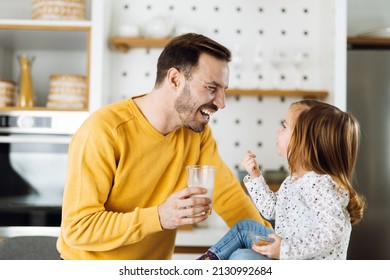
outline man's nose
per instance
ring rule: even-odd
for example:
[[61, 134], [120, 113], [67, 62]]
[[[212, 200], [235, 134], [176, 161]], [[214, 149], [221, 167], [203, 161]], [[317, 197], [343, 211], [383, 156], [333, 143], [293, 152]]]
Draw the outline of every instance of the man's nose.
[[225, 90], [223, 89], [219, 89], [214, 99], [214, 104], [220, 109], [226, 108], [225, 107]]

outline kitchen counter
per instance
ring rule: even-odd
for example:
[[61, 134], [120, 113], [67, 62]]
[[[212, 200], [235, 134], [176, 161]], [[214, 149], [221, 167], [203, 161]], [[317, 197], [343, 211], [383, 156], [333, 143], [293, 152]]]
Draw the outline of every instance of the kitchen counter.
[[[176, 243], [177, 246], [202, 247], [207, 247], [212, 245], [215, 243], [227, 232], [228, 228], [215, 227], [199, 228], [195, 227], [191, 230], [179, 230], [177, 234]], [[10, 226], [8, 227], [0, 227], [0, 236], [3, 237], [26, 236], [27, 235], [37, 235], [58, 236], [60, 231], [60, 227], [30, 226]]]
[[215, 227], [209, 226], [204, 228], [200, 227], [195, 227], [191, 230], [178, 230], [176, 240], [176, 247], [209, 247], [214, 244], [228, 231], [228, 227]]
[[0, 227], [0, 240], [6, 238], [8, 238], [20, 236], [51, 236], [55, 237], [59, 236], [60, 231], [60, 227], [38, 226], [2, 226], [4, 227]]
[[[176, 241], [176, 248], [175, 252], [182, 253], [198, 253], [202, 252], [209, 247], [216, 243], [227, 231], [229, 227], [213, 227], [209, 226], [204, 228], [199, 227], [195, 227], [191, 230], [179, 230], [177, 234]], [[30, 226], [29, 226], [13, 226], [9, 227], [0, 227], [0, 237], [9, 237], [20, 236], [37, 235], [58, 236], [60, 231], [59, 227]]]

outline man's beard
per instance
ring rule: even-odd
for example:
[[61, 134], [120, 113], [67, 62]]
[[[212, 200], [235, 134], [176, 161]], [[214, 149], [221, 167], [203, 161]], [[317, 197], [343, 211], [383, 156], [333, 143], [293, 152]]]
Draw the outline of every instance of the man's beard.
[[182, 122], [183, 126], [195, 132], [200, 132], [204, 130], [205, 124], [201, 123], [197, 123], [195, 118], [198, 110], [196, 103], [196, 101], [192, 99], [191, 91], [187, 82], [186, 82], [185, 86], [177, 99], [174, 106], [175, 110], [179, 113], [179, 116]]

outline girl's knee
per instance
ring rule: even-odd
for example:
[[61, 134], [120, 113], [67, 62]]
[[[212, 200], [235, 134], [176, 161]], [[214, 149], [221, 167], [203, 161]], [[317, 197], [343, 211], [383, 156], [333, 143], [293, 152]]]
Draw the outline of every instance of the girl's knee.
[[239, 228], [243, 228], [247, 229], [249, 228], [256, 227], [259, 223], [260, 225], [260, 223], [252, 219], [247, 218], [242, 220], [238, 221], [235, 226]]

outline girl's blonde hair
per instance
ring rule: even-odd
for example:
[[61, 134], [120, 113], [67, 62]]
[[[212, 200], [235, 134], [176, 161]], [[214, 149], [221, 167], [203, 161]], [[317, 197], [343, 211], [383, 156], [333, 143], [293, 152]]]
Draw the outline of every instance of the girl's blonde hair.
[[350, 200], [348, 206], [352, 224], [358, 224], [363, 216], [366, 205], [364, 197], [357, 193], [351, 183], [354, 174], [355, 166], [357, 160], [360, 132], [359, 123], [353, 116], [343, 111], [332, 105], [320, 101], [307, 99], [291, 104], [290, 109], [294, 113], [295, 119], [292, 124], [293, 130], [289, 144], [287, 153], [289, 166], [292, 174], [297, 171], [297, 163], [301, 164], [305, 170], [311, 170], [319, 174], [328, 174], [343, 188], [349, 192], [350, 196]]

